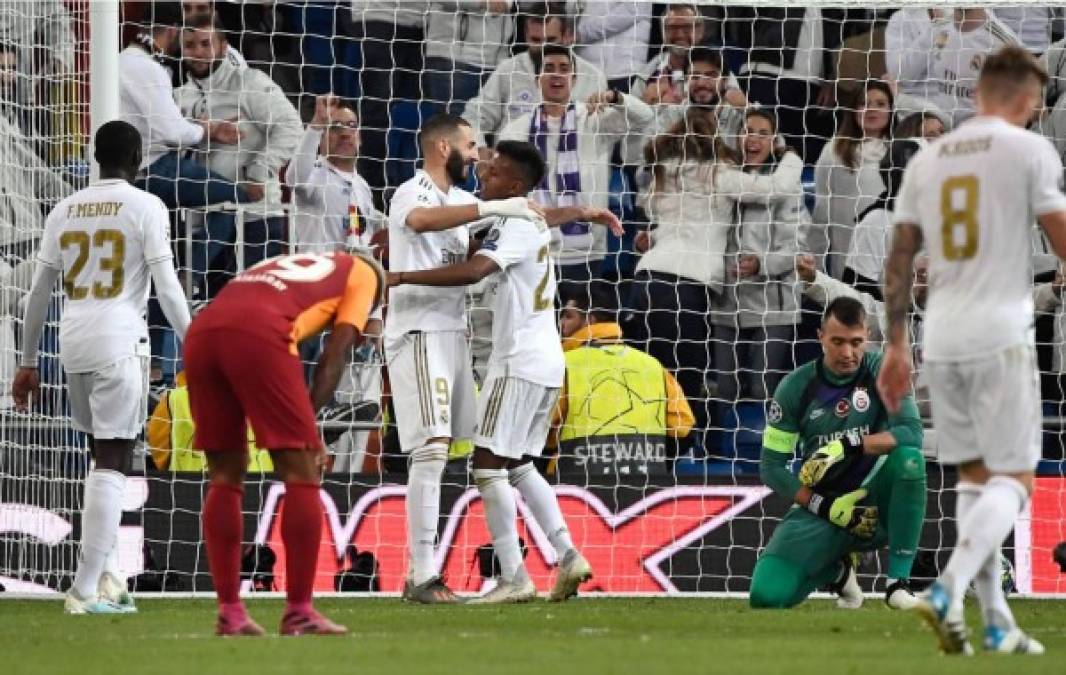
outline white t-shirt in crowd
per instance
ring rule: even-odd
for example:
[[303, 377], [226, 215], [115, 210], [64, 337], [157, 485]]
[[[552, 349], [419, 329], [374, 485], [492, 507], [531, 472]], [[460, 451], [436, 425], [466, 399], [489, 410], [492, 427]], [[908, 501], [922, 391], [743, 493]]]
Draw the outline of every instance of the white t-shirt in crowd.
[[369, 246], [370, 237], [382, 227], [383, 215], [374, 208], [372, 193], [368, 184], [358, 173], [345, 171], [318, 154], [319, 145], [324, 131], [308, 126], [285, 173], [285, 182], [293, 190], [291, 218], [293, 234], [298, 252], [322, 253], [342, 249], [348, 242], [354, 228], [358, 230], [358, 244]]
[[980, 27], [968, 32], [959, 31], [952, 20], [936, 21], [930, 34], [932, 52], [930, 62], [930, 98], [939, 109], [952, 116], [954, 126], [974, 115], [975, 109], [974, 93], [977, 80], [986, 57], [1008, 45], [1020, 45], [1022, 41], [1003, 23], [990, 14], [985, 23]]
[[144, 169], [164, 155], [180, 147], [190, 147], [200, 143], [204, 135], [204, 128], [184, 118], [174, 98], [174, 91], [169, 72], [140, 46], [130, 45], [119, 54], [119, 118], [129, 123], [138, 130], [142, 141], [142, 160], [140, 168]]
[[850, 268], [861, 276], [874, 281], [882, 281], [883, 272], [888, 240], [891, 235], [892, 225], [892, 213], [886, 209], [879, 208], [870, 211], [858, 222], [852, 235], [849, 251], [845, 260], [845, 267]]

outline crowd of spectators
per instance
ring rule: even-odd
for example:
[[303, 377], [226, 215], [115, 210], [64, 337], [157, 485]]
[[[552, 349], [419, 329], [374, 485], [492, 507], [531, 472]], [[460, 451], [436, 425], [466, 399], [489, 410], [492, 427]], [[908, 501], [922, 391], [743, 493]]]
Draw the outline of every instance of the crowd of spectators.
[[[514, 0], [285, 2], [271, 4], [124, 2], [123, 50], [120, 56], [121, 116], [137, 126], [145, 142], [141, 184], [173, 209], [175, 241], [192, 243], [178, 252], [190, 299], [207, 300], [237, 271], [285, 250], [316, 252], [351, 246], [388, 248], [380, 228], [393, 190], [414, 171], [414, 133], [430, 114], [448, 112], [464, 117], [485, 149], [498, 140], [528, 140], [540, 148], [549, 170], [533, 197], [546, 206], [607, 206], [623, 218], [628, 234], [617, 239], [599, 225], [573, 221], [553, 230], [553, 253], [560, 280], [613, 288], [619, 340], [642, 349], [673, 374], [695, 417], [685, 451], [706, 458], [741, 452], [722, 433], [758, 412], [785, 372], [810, 357], [819, 305], [847, 292], [877, 304], [894, 199], [905, 164], [918, 149], [973, 115], [973, 84], [985, 56], [1006, 44], [1022, 44], [1042, 57], [1051, 75], [1045, 111], [1032, 123], [1066, 155], [1066, 47], [1061, 10], [1035, 7], [937, 9], [831, 9], [590, 0], [527, 2]], [[28, 278], [33, 237], [51, 203], [72, 189], [37, 140], [44, 132], [25, 116], [34, 99], [20, 85], [25, 50], [6, 37], [0, 23], [0, 244], [8, 252], [0, 268], [6, 286]], [[1064, 373], [1062, 275], [1034, 229], [1036, 296], [1048, 373]], [[178, 356], [163, 328], [155, 331], [156, 378], [171, 384]], [[1046, 400], [1062, 401], [1061, 377], [1049, 376]], [[59, 8], [39, 28], [62, 36]]]

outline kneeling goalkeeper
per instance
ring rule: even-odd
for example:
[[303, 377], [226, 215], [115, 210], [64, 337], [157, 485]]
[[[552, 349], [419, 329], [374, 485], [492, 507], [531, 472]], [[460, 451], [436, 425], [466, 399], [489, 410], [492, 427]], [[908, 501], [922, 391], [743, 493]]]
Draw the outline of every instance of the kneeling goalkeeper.
[[[907, 608], [915, 601], [907, 583], [917, 548], [926, 507], [926, 473], [921, 448], [922, 424], [912, 395], [905, 399], [898, 414], [890, 415], [879, 398], [875, 385], [883, 354], [865, 352], [868, 336], [865, 310], [859, 301], [844, 296], [827, 305], [819, 332], [824, 357], [797, 368], [780, 383], [771, 402], [763, 442], [760, 471], [764, 484], [795, 504], [778, 525], [754, 570], [749, 600], [752, 608], [785, 608], [795, 606], [820, 587], [829, 586], [839, 595], [838, 607], [858, 608], [864, 600], [856, 578], [854, 553], [889, 546], [887, 605], [897, 609]], [[787, 468], [798, 443], [804, 461], [798, 478]]]

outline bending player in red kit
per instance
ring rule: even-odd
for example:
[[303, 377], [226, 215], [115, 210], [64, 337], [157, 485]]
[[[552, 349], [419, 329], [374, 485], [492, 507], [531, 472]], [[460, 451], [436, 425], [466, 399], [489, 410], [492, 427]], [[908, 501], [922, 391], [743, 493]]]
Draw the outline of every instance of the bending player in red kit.
[[[185, 343], [184, 357], [197, 446], [206, 451], [210, 485], [203, 508], [203, 526], [209, 564], [219, 602], [218, 635], [264, 635], [264, 630], [250, 618], [238, 595], [242, 537], [242, 494], [248, 459], [246, 423], [251, 425], [258, 445], [270, 450], [275, 470], [286, 487], [280, 534], [285, 547], [287, 605], [279, 631], [284, 635], [345, 633], [347, 629], [326, 619], [312, 608], [312, 595], [321, 531], [322, 510], [318, 490], [324, 451], [315, 422], [315, 412], [331, 400], [353, 344], [360, 338], [370, 312], [380, 303], [384, 287], [382, 270], [372, 259], [344, 253], [311, 254], [307, 253], [271, 258], [236, 277], [191, 324]], [[309, 397], [296, 344], [328, 328], [332, 330], [316, 369]]]

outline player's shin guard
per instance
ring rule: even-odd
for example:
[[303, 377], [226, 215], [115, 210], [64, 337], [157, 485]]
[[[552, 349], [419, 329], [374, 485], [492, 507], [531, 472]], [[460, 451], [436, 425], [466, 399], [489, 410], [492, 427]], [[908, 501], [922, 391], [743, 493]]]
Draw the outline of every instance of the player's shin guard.
[[959, 524], [959, 531], [956, 546], [941, 576], [953, 603], [960, 602], [967, 586], [974, 579], [982, 565], [997, 552], [1013, 527], [1018, 515], [1028, 498], [1026, 488], [1015, 479], [1005, 476], [994, 476], [988, 482], [966, 516]]
[[504, 469], [474, 469], [473, 475], [484, 504], [485, 517], [493, 540], [493, 545], [501, 566], [501, 576], [506, 582], [514, 581], [522, 566], [522, 559], [516, 523], [517, 509], [513, 491], [508, 481], [508, 471]]
[[905, 580], [910, 577], [912, 565], [916, 556], [926, 509], [926, 475], [924, 458], [919, 449], [911, 447], [899, 447], [892, 451], [891, 464], [893, 472], [888, 512], [888, 536], [889, 554], [887, 572], [889, 578]]
[[223, 611], [239, 604], [239, 581], [243, 527], [241, 508], [243, 489], [231, 485], [212, 483], [209, 488], [203, 509], [203, 528], [209, 566], [219, 603]]
[[417, 586], [436, 576], [437, 572], [434, 560], [434, 548], [439, 520], [441, 480], [447, 459], [448, 445], [444, 443], [432, 443], [412, 451], [410, 457], [406, 502], [408, 542], [411, 569], [409, 575], [411, 581]]
[[519, 492], [541, 528], [547, 535], [556, 552], [557, 560], [561, 562], [566, 553], [574, 548], [573, 543], [555, 493], [547, 481], [536, 469], [531, 461], [509, 471], [510, 482]]
[[116, 543], [122, 512], [122, 500], [125, 478], [121, 473], [109, 470], [92, 470], [85, 481], [81, 547], [78, 567], [73, 585], [73, 589], [77, 596], [86, 600], [95, 599], [101, 574], [104, 570], [107, 558]]

